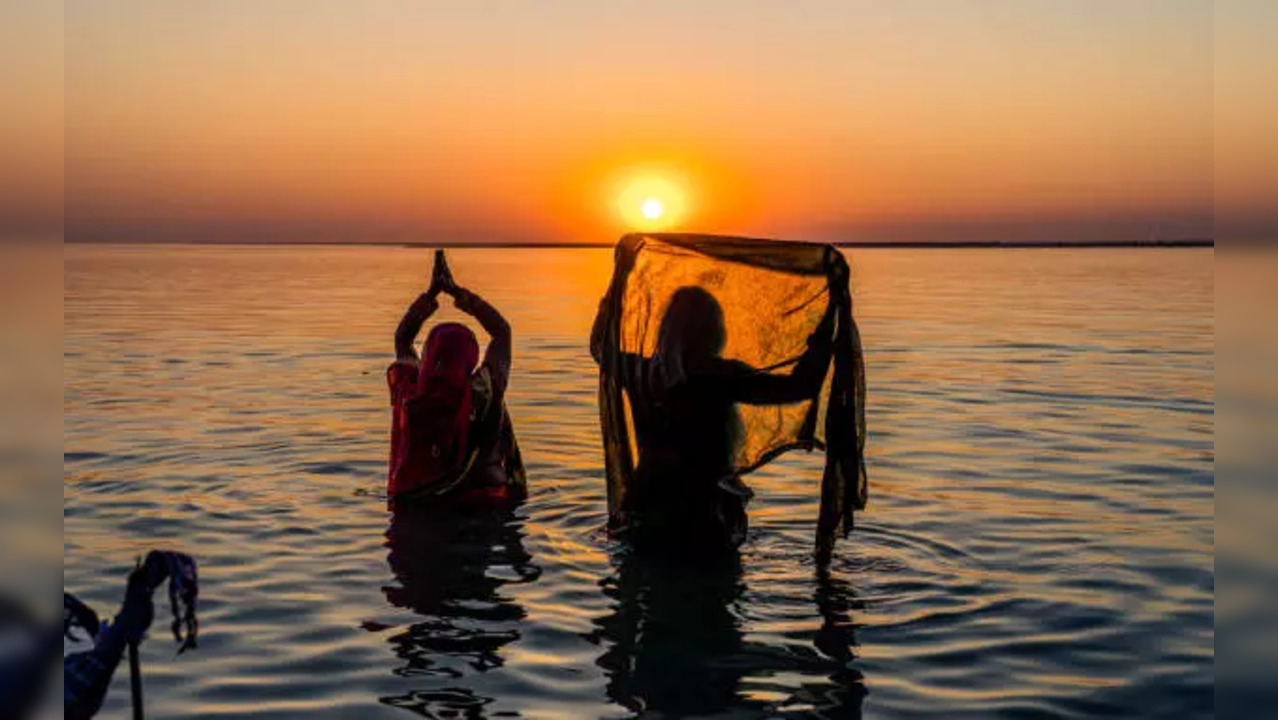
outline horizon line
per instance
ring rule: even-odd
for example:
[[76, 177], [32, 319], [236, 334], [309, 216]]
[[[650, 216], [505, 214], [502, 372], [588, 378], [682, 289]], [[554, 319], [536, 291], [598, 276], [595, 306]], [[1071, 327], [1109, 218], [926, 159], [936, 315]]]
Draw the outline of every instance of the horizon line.
[[[613, 248], [617, 242], [569, 242], [503, 241], [481, 242], [446, 241], [439, 242], [395, 241], [344, 241], [298, 240], [244, 241], [225, 240], [143, 240], [123, 241], [64, 238], [64, 244], [92, 245], [192, 245], [227, 246], [307, 246], [432, 248], [457, 249], [570, 249]], [[1082, 240], [1078, 241], [895, 241], [840, 241], [821, 243], [840, 248], [863, 249], [1065, 249], [1174, 248], [1215, 248], [1215, 238], [1182, 238], [1121, 241]], [[792, 240], [774, 239], [778, 242], [788, 242]]]

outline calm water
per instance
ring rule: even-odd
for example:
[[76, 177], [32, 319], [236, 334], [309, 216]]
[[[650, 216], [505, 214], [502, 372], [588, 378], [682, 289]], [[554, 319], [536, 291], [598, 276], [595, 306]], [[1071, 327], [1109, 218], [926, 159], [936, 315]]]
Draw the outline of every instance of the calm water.
[[[388, 515], [383, 498], [388, 412], [384, 375], [398, 317], [429, 275], [430, 252], [406, 249], [111, 247], [72, 246], [65, 252], [65, 585], [103, 612], [117, 605], [133, 556], [152, 546], [185, 550], [202, 562], [202, 634], [200, 650], [176, 658], [163, 601], [142, 657], [150, 717], [610, 717], [636, 714], [903, 716], [918, 714], [1210, 715], [1213, 709], [1214, 381], [1213, 257], [1210, 250], [859, 251], [851, 255], [857, 313], [867, 349], [871, 504], [825, 574], [810, 563], [820, 460], [791, 454], [753, 477], [752, 531], [737, 566], [693, 574], [634, 561], [602, 534], [605, 509], [593, 366], [585, 341], [612, 264], [608, 250], [471, 250], [452, 253], [456, 277], [491, 298], [516, 328], [516, 356], [509, 399], [533, 493], [514, 518], [425, 523]], [[120, 672], [103, 717], [123, 717], [128, 705], [127, 672]]]

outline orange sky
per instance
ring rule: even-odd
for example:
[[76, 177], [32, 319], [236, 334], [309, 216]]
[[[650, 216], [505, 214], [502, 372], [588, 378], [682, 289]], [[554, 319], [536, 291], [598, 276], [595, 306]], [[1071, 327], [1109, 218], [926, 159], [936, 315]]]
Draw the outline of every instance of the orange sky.
[[1210, 1], [1130, 0], [1121, 3], [1004, 1], [733, 3], [620, 2], [464, 3], [241, 0], [207, 3], [72, 0], [66, 4], [65, 146], [67, 238], [89, 240], [612, 241], [634, 221], [616, 202], [629, 183], [655, 178], [675, 189], [679, 229], [827, 240], [925, 239], [1113, 240], [1211, 235], [1213, 191], [1213, 15]]

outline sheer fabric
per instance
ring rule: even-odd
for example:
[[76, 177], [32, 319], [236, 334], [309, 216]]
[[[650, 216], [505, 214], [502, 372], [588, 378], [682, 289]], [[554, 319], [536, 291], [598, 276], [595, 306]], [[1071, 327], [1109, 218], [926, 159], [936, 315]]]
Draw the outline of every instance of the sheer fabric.
[[[635, 493], [642, 444], [637, 440], [632, 407], [650, 404], [651, 396], [681, 383], [686, 372], [675, 343], [699, 342], [709, 333], [720, 358], [753, 373], [787, 374], [796, 368], [815, 338], [833, 343], [828, 368], [822, 368], [823, 381], [800, 398], [784, 402], [737, 402], [724, 471], [736, 479], [791, 449], [822, 450], [826, 453], [817, 530], [817, 550], [827, 553], [837, 536], [852, 529], [854, 511], [865, 508], [868, 490], [863, 458], [865, 378], [859, 334], [852, 316], [847, 263], [831, 245], [683, 234], [626, 235], [616, 246], [614, 275], [596, 321], [595, 353], [600, 363], [600, 415], [606, 455], [610, 529], [623, 532], [629, 521], [629, 497]], [[678, 334], [670, 330], [671, 303], [704, 297], [705, 313], [721, 315]], [[632, 357], [652, 365], [643, 382], [635, 382], [625, 367]]]

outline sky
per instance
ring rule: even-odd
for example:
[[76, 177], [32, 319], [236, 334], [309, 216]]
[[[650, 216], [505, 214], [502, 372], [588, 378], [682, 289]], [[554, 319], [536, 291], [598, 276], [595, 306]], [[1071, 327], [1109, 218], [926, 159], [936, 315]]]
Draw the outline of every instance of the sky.
[[[454, 3], [384, 0], [355, 4], [333, 0], [114, 1], [68, 0], [63, 8], [65, 237], [71, 240], [498, 242], [608, 242], [633, 229], [689, 230], [828, 241], [885, 240], [1130, 240], [1212, 236], [1218, 85], [1215, 49], [1222, 31], [1244, 34], [1274, 14], [1263, 2], [1241, 3], [1225, 22], [1209, 0], [953, 0], [749, 2], [497, 1]], [[1254, 166], [1226, 184], [1240, 213], [1263, 214], [1274, 177], [1256, 153], [1264, 132], [1243, 122], [1232, 136], [1238, 164]], [[1242, 78], [1233, 91], [1242, 104], [1257, 102], [1259, 78]], [[1251, 74], [1258, 59], [1240, 50], [1228, 59]]]

